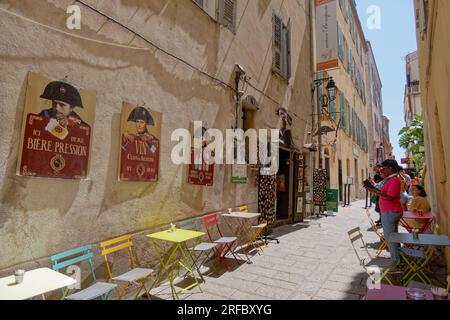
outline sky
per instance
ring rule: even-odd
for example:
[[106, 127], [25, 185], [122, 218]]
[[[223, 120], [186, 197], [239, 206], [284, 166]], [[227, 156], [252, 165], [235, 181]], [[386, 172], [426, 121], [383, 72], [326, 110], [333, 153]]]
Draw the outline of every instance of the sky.
[[[371, 42], [380, 75], [382, 82], [383, 112], [390, 120], [390, 137], [396, 159], [400, 164], [400, 159], [405, 157], [404, 150], [399, 147], [398, 142], [398, 133], [405, 125], [404, 120], [403, 109], [404, 87], [406, 83], [406, 69], [404, 57], [409, 53], [417, 50], [417, 43], [415, 29], [415, 21], [413, 0], [356, 0], [358, 14], [367, 40]], [[370, 16], [367, 12], [368, 7], [372, 5], [380, 7], [381, 29], [369, 29], [367, 22]]]

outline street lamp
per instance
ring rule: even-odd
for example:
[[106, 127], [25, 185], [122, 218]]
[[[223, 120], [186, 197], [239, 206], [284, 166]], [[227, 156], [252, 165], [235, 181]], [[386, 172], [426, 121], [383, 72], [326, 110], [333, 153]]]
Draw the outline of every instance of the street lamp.
[[[328, 107], [329, 103], [336, 100], [336, 86], [333, 77], [318, 79], [314, 80], [314, 91], [318, 87], [323, 85], [326, 80], [327, 84], [326, 88], [329, 94], [322, 94], [321, 96], [319, 90], [317, 90], [317, 102], [318, 100], [317, 106], [318, 126], [318, 142], [319, 164], [319, 169], [322, 169], [322, 156], [321, 152], [322, 142], [321, 135], [327, 133], [326, 130], [322, 130], [321, 125], [321, 117], [324, 113], [321, 107]], [[314, 122], [314, 113], [313, 115], [313, 124]]]

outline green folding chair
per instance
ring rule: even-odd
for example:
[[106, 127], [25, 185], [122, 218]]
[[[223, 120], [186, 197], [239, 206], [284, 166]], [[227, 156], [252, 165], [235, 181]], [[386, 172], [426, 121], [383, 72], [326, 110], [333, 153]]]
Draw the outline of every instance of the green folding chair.
[[[87, 245], [73, 249], [51, 256], [52, 265], [52, 269], [59, 272], [62, 269], [83, 262], [87, 262], [92, 282], [90, 286], [81, 290], [72, 289], [62, 289], [63, 299], [72, 300], [93, 300], [101, 297], [101, 299], [106, 300], [111, 292], [115, 289], [117, 285], [112, 283], [98, 282], [95, 275], [93, 261], [92, 245]], [[71, 291], [73, 291], [70, 295], [66, 295]]]

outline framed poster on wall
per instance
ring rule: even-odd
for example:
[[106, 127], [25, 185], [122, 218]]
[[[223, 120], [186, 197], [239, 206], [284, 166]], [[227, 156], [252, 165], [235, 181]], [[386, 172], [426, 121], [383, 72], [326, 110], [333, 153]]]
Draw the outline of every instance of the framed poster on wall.
[[51, 80], [39, 74], [30, 72], [28, 75], [24, 113], [16, 174], [22, 176], [73, 179], [87, 179], [91, 139], [95, 113], [96, 99], [93, 92], [78, 88], [66, 81], [59, 81]]
[[135, 106], [124, 101], [122, 109], [121, 124], [121, 142], [119, 168], [119, 181], [153, 182], [158, 180], [161, 136], [161, 128], [162, 114], [151, 110], [142, 106]]
[[[214, 154], [211, 154], [206, 147], [211, 143], [211, 139], [207, 132], [207, 128], [203, 126], [194, 129], [194, 125], [191, 123], [192, 142], [196, 136], [200, 141], [200, 145], [201, 147], [196, 150], [195, 147], [191, 148], [191, 162], [188, 168], [188, 183], [193, 185], [212, 186], [214, 181]], [[191, 143], [194, 145], [194, 142]]]

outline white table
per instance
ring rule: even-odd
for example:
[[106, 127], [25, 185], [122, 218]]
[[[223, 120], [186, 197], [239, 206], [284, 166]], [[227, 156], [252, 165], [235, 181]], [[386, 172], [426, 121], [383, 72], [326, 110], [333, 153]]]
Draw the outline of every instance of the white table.
[[29, 299], [33, 297], [41, 295], [45, 299], [44, 294], [56, 290], [75, 284], [77, 281], [73, 278], [48, 268], [40, 268], [29, 271], [26, 271], [24, 277], [23, 282], [19, 284], [16, 284], [14, 275], [2, 278], [0, 278], [0, 300], [20, 300]]
[[[239, 246], [246, 245], [248, 246], [249, 244], [246, 240], [251, 238], [251, 231], [252, 233], [251, 225], [251, 221], [261, 216], [261, 213], [239, 212], [233, 212], [229, 213], [222, 214], [222, 216], [228, 219], [235, 219], [239, 221], [239, 226], [237, 230], [234, 230], [234, 234], [238, 239], [235, 248], [237, 249]], [[248, 263], [252, 263], [251, 262], [246, 251], [245, 254]], [[233, 230], [231, 224], [228, 224], [231, 230]], [[235, 253], [238, 254], [236, 251], [235, 249]]]

